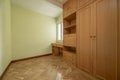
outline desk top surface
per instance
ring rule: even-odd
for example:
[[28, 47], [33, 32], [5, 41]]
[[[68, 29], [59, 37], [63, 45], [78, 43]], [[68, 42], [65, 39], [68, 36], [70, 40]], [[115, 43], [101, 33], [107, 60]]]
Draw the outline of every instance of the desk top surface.
[[52, 43], [52, 46], [60, 47], [63, 48], [63, 44], [61, 43]]

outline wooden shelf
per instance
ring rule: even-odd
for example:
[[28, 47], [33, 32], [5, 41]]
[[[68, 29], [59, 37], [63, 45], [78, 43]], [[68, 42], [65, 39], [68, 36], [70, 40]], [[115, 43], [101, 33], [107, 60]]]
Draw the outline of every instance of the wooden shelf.
[[74, 55], [76, 54], [76, 52], [64, 50], [63, 52]]
[[76, 34], [76, 27], [73, 27], [69, 28], [64, 28], [64, 35], [71, 34]]
[[74, 12], [74, 13], [70, 15], [65, 17], [64, 20], [70, 21], [74, 19], [76, 19], [76, 12]]
[[72, 34], [65, 34], [64, 36], [68, 35], [73, 37], [74, 36], [75, 38], [76, 34], [74, 33], [70, 33]]
[[71, 54], [76, 54], [76, 51], [68, 50], [63, 50]]
[[70, 52], [74, 54], [76, 53], [76, 49], [77, 48], [73, 47], [64, 46], [64, 51]]
[[64, 15], [63, 14], [64, 20], [63, 19], [64, 28], [64, 34], [63, 47], [64, 45], [63, 50], [63, 56], [65, 60], [75, 65], [76, 65], [76, 15], [77, 15], [76, 11], [77, 5], [76, 7], [77, 1], [78, 0], [69, 0], [69, 2], [63, 5], [65, 6], [63, 7], [64, 9], [64, 13], [63, 11]]
[[69, 29], [77, 26], [75, 25], [77, 24], [73, 24], [71, 25], [70, 25], [66, 27], [63, 28], [65, 29]]

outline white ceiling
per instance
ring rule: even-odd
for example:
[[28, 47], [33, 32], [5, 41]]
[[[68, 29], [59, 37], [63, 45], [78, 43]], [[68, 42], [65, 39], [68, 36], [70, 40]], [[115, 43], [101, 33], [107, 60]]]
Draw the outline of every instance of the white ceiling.
[[62, 8], [63, 7], [63, 3], [64, 3], [68, 0], [47, 0], [50, 2], [56, 5], [57, 6], [61, 7]]
[[62, 14], [62, 4], [67, 0], [12, 0], [12, 3], [16, 4], [23, 7], [37, 12], [50, 16], [55, 18], [56, 17], [60, 15], [61, 12]]

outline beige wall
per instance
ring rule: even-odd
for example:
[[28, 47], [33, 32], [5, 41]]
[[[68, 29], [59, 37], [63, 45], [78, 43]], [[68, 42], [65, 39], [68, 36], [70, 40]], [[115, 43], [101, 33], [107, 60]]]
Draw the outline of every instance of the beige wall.
[[12, 49], [13, 57], [12, 57], [15, 61], [15, 59], [19, 59], [33, 56], [41, 55], [49, 53], [51, 53], [51, 43], [55, 42], [56, 40], [56, 22], [54, 18], [38, 13], [32, 11], [15, 5], [16, 4], [12, 4]]
[[1, 75], [4, 71], [10, 62], [11, 60], [11, 25], [10, 27], [11, 23], [10, 21], [11, 21], [10, 15], [11, 17], [10, 13], [11, 14], [10, 0], [0, 0], [0, 77]]

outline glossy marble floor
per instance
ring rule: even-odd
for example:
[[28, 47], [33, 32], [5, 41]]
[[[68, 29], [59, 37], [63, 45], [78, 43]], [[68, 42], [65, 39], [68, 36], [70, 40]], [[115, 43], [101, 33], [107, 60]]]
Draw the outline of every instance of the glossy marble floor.
[[16, 62], [11, 64], [11, 65], [8, 70], [4, 76], [2, 80], [98, 80], [96, 79], [95, 79], [89, 76], [78, 69], [70, 64], [65, 62], [61, 57], [53, 56], [44, 56], [46, 57], [41, 57], [27, 60], [23, 61]]

